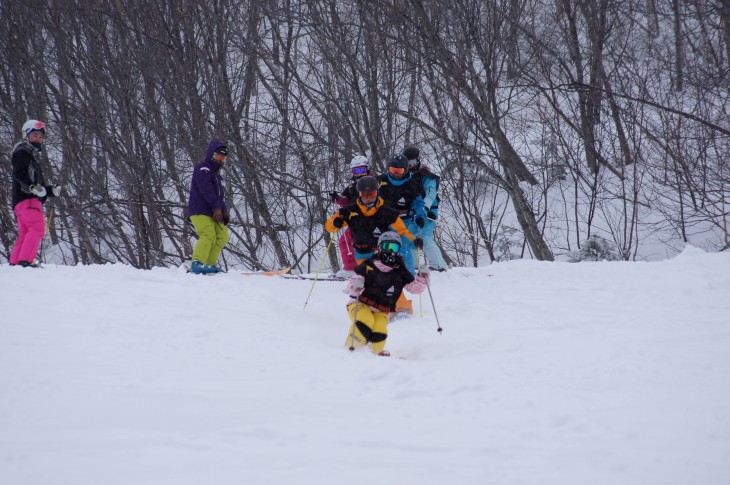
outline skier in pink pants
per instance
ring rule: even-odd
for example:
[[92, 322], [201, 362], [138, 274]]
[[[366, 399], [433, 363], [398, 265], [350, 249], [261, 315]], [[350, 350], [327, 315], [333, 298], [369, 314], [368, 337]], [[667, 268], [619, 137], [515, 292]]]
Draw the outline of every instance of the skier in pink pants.
[[12, 153], [12, 203], [18, 224], [18, 237], [10, 258], [10, 265], [17, 265], [25, 267], [39, 267], [36, 257], [41, 241], [45, 234], [45, 222], [42, 205], [49, 196], [56, 197], [60, 194], [61, 186], [52, 184], [46, 185], [40, 165], [37, 158], [42, 149], [45, 135], [45, 123], [37, 120], [28, 120], [22, 127], [23, 140], [14, 146]]
[[[355, 187], [357, 180], [364, 176], [374, 174], [369, 168], [368, 159], [362, 155], [357, 155], [351, 160], [352, 182], [341, 193], [335, 192], [331, 192], [330, 197], [340, 208], [355, 202], [359, 195]], [[354, 252], [352, 236], [348, 227], [341, 235], [338, 242], [343, 262], [343, 270], [348, 272], [353, 271], [358, 264]]]

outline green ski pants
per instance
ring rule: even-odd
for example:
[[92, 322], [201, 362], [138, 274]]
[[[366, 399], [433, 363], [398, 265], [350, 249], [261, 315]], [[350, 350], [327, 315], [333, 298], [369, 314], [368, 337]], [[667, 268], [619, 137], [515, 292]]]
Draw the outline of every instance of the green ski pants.
[[215, 222], [212, 217], [204, 215], [192, 215], [190, 219], [199, 238], [194, 248], [192, 256], [192, 260], [197, 260], [204, 264], [215, 265], [222, 250], [229, 240], [229, 233], [227, 227], [222, 223]]

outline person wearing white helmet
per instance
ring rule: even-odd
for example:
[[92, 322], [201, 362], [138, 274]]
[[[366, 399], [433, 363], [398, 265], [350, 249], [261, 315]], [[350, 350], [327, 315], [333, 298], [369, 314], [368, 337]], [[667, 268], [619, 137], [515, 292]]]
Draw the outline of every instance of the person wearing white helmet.
[[24, 267], [39, 267], [36, 257], [41, 242], [45, 234], [45, 222], [43, 210], [43, 205], [48, 197], [56, 197], [60, 195], [61, 189], [60, 185], [46, 183], [38, 158], [43, 146], [46, 130], [46, 126], [44, 122], [32, 119], [27, 121], [21, 128], [22, 140], [13, 147], [11, 160], [12, 164], [12, 204], [18, 225], [18, 237], [10, 257], [10, 265], [16, 265]]
[[[372, 176], [373, 174], [369, 167], [369, 162], [366, 156], [360, 155], [355, 155], [350, 162], [351, 176], [351, 183], [340, 193], [334, 191], [330, 193], [331, 200], [336, 203], [338, 207], [344, 207], [355, 202], [358, 197], [358, 193], [356, 187], [357, 180], [365, 176]], [[343, 263], [343, 271], [349, 274], [358, 265], [353, 246], [353, 241], [351, 232], [348, 226], [342, 233], [338, 242]]]
[[347, 291], [351, 298], [347, 306], [351, 324], [345, 344], [350, 350], [369, 345], [373, 353], [383, 356], [390, 356], [389, 352], [384, 349], [388, 334], [387, 327], [390, 317], [396, 310], [396, 302], [404, 289], [415, 294], [420, 294], [427, 288], [428, 274], [413, 274], [405, 267], [405, 263], [400, 253], [402, 242], [401, 237], [396, 232], [386, 231], [378, 237], [377, 252], [354, 269], [355, 274], [349, 280]]

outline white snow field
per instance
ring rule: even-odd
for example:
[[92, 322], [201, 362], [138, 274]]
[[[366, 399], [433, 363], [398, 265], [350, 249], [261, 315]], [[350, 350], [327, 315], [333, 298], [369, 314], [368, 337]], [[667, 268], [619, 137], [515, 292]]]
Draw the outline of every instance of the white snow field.
[[388, 345], [393, 357], [376, 357], [364, 349], [350, 354], [344, 346], [348, 326], [342, 282], [317, 282], [304, 309], [313, 282], [231, 273], [210, 277], [190, 275], [178, 268], [143, 271], [126, 266], [49, 266], [39, 270], [0, 266], [0, 485], [394, 484], [725, 485], [730, 483], [730, 252], [711, 254], [689, 247], [675, 259], [658, 262], [545, 263], [523, 260], [433, 274], [431, 289], [443, 334], [439, 334], [428, 292], [413, 300], [425, 315], [391, 323]]

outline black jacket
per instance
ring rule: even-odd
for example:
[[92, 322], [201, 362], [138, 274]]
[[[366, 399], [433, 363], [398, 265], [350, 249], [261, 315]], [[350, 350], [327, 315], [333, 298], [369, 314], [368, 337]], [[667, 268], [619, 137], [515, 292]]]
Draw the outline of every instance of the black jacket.
[[391, 207], [397, 210], [403, 219], [409, 218], [414, 215], [412, 211], [414, 203], [423, 192], [422, 183], [422, 175], [417, 172], [409, 175], [409, 179], [401, 183], [397, 182], [393, 183], [388, 174], [384, 174], [378, 177], [380, 183], [379, 196], [383, 198], [386, 206]]
[[[24, 141], [19, 143], [14, 147], [12, 155], [12, 206], [14, 207], [23, 200], [34, 198], [38, 198], [43, 204], [51, 193], [51, 186], [46, 186], [44, 177], [39, 163], [36, 158], [36, 154], [41, 152], [28, 142]], [[43, 197], [38, 197], [30, 191], [30, 186], [36, 184], [46, 187], [47, 195]]]
[[396, 307], [396, 302], [401, 294], [405, 286], [414, 281], [415, 277], [406, 269], [402, 258], [398, 255], [398, 266], [393, 268], [390, 272], [384, 272], [378, 269], [373, 260], [378, 256], [373, 256], [356, 267], [354, 271], [357, 274], [365, 277], [364, 292], [357, 298], [360, 302], [374, 307], [383, 312], [394, 312]]
[[[393, 230], [406, 229], [401, 220], [399, 225], [399, 216], [398, 212], [391, 208], [381, 205], [378, 210], [369, 216], [364, 214], [359, 204], [355, 203], [344, 207], [339, 210], [339, 214], [344, 214], [347, 224], [350, 229], [353, 241], [353, 245], [360, 253], [365, 253], [376, 250], [379, 236], [384, 232]], [[396, 227], [391, 228], [392, 224]]]

